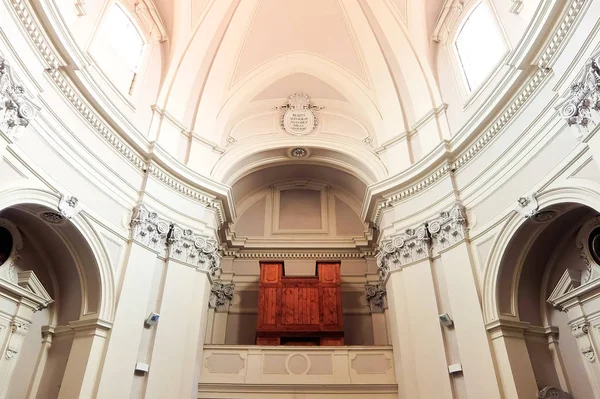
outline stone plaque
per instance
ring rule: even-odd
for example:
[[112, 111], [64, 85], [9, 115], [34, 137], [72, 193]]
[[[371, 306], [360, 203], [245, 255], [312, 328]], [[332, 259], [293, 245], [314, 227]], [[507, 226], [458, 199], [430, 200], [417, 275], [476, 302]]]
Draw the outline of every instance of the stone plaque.
[[323, 108], [311, 104], [308, 95], [301, 93], [295, 93], [290, 96], [286, 105], [276, 107], [277, 110], [283, 111], [281, 118], [281, 127], [288, 133], [295, 135], [304, 135], [309, 133], [316, 128], [318, 121], [316, 115], [314, 114], [314, 110], [319, 110]]

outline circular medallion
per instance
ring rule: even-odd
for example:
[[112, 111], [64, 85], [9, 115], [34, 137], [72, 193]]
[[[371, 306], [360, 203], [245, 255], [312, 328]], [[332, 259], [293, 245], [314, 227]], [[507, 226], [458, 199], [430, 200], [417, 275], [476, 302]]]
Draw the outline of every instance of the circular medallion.
[[291, 134], [298, 135], [303, 135], [311, 132], [315, 128], [316, 120], [314, 115], [312, 111], [308, 109], [304, 109], [290, 108], [284, 113], [283, 118], [283, 126], [286, 131]]
[[598, 229], [593, 230], [589, 237], [588, 245], [589, 247], [589, 252], [590, 252], [592, 256], [594, 261], [598, 264], [600, 264], [600, 228], [596, 228]]

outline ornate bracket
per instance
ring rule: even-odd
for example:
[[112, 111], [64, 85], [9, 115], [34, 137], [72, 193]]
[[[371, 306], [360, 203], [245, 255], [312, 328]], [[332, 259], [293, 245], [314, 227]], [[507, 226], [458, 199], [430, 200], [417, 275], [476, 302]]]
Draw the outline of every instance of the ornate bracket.
[[20, 350], [22, 346], [24, 340], [29, 330], [30, 323], [24, 322], [15, 321], [11, 323], [11, 333], [5, 355], [6, 360], [10, 360], [16, 356]]
[[36, 116], [40, 109], [26, 94], [23, 86], [19, 84], [13, 75], [10, 67], [5, 59], [0, 56], [0, 129], [8, 135], [11, 140], [16, 140], [20, 137], [21, 129], [27, 127], [32, 119]]
[[383, 282], [379, 281], [376, 285], [365, 285], [366, 298], [370, 308], [371, 313], [384, 313], [386, 306], [386, 291]]
[[232, 300], [234, 292], [235, 286], [233, 283], [229, 284], [224, 284], [218, 281], [212, 284], [211, 289], [209, 300], [209, 307], [221, 311], [227, 311]]
[[589, 334], [589, 325], [585, 322], [580, 322], [582, 323], [575, 324], [571, 326], [572, 332], [576, 339], [578, 345], [583, 356], [591, 363], [595, 362], [596, 358], [595, 352], [593, 348]]
[[597, 53], [588, 61], [576, 80], [572, 83], [570, 88], [564, 96], [564, 100], [558, 108], [561, 117], [567, 121], [575, 138], [582, 140], [584, 136], [592, 130], [600, 121], [600, 53]]
[[81, 210], [78, 198], [70, 195], [62, 194], [58, 207], [61, 215], [67, 219], [70, 219], [76, 216]]
[[515, 207], [515, 210], [526, 218], [530, 218], [535, 216], [538, 212], [539, 206], [535, 193], [528, 196], [524, 196], [519, 198]]

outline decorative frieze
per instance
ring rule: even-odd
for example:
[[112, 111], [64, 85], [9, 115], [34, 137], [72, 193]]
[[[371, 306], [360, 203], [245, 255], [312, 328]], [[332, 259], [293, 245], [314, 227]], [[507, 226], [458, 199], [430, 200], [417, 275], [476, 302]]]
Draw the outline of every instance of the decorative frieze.
[[165, 249], [167, 236], [170, 230], [171, 223], [159, 217], [157, 213], [148, 209], [142, 204], [139, 204], [134, 210], [133, 217], [131, 221], [131, 226], [132, 238], [140, 243], [158, 251], [162, 251]]
[[216, 274], [220, 266], [221, 255], [220, 255], [215, 241], [207, 237], [194, 234], [192, 230], [182, 228], [176, 225], [172, 225], [167, 238], [168, 250], [169, 257], [180, 260], [208, 272], [212, 275]]
[[13, 321], [11, 324], [11, 331], [10, 336], [5, 354], [5, 359], [10, 360], [16, 356], [20, 350], [22, 346], [24, 340], [29, 330], [30, 323], [22, 321]]
[[589, 325], [585, 322], [580, 322], [571, 326], [572, 332], [575, 337], [581, 353], [589, 362], [595, 363], [596, 357], [589, 334]]
[[568, 123], [574, 136], [580, 140], [600, 122], [600, 69], [599, 65], [600, 59], [600, 53], [597, 53], [587, 62], [583, 70], [572, 84], [559, 108], [559, 113]]
[[366, 299], [369, 305], [371, 313], [384, 313], [386, 306], [386, 291], [384, 285], [382, 281], [381, 281], [374, 285], [369, 284], [365, 285], [365, 289]]
[[19, 84], [13, 75], [10, 67], [5, 59], [0, 56], [0, 130], [4, 131], [12, 140], [18, 139], [21, 133], [21, 129], [27, 127], [40, 109], [27, 95], [23, 86]]
[[209, 307], [221, 311], [227, 311], [232, 300], [234, 292], [235, 286], [233, 283], [229, 284], [225, 284], [219, 281], [212, 283], [211, 290], [209, 300]]

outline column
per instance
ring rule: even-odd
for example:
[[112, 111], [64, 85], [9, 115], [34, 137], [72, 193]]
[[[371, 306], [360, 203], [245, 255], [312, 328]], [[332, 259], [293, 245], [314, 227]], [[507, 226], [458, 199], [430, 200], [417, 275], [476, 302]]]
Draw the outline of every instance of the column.
[[373, 331], [374, 345], [388, 345], [388, 338], [385, 314], [386, 306], [386, 298], [385, 285], [381, 281], [376, 284], [365, 284], [365, 296], [370, 308]]
[[219, 268], [220, 258], [214, 241], [202, 236], [196, 235], [189, 230], [173, 226], [169, 241], [165, 280], [159, 312], [160, 319], [157, 325], [155, 338], [151, 356], [145, 398], [197, 398], [197, 379], [201, 360], [208, 313], [207, 311], [212, 280]]
[[484, 322], [467, 241], [465, 237], [466, 233], [466, 220], [461, 204], [455, 204], [449, 211], [441, 212], [440, 217], [428, 222], [428, 229], [432, 239], [433, 250], [440, 255], [454, 325], [466, 389], [469, 397], [477, 398], [484, 397], [489, 399], [501, 397], [488, 337]]
[[414, 230], [408, 229], [405, 235], [397, 236], [383, 242], [378, 262], [386, 286], [391, 338], [394, 354], [400, 398], [453, 398], [448, 371], [444, 344], [440, 325], [431, 265], [429, 239], [425, 224]]
[[72, 399], [76, 398], [81, 399], [96, 398], [95, 391], [104, 353], [107, 335], [111, 327], [110, 323], [97, 319], [92, 319], [88, 320], [80, 320], [69, 323], [70, 328], [74, 331], [74, 336], [58, 396], [58, 399]]
[[143, 205], [139, 205], [134, 211], [134, 216], [131, 223], [131, 232], [130, 249], [123, 273], [123, 278], [114, 321], [114, 327], [111, 333], [98, 391], [98, 398], [121, 398], [129, 397], [134, 377], [135, 366], [138, 360], [139, 348], [144, 328], [144, 322], [148, 315], [148, 303], [153, 280], [156, 273], [160, 273], [157, 263], [157, 257], [166, 255], [166, 240], [170, 227], [170, 222], [160, 218], [156, 213], [149, 210]]
[[224, 344], [227, 324], [228, 312], [231, 301], [233, 297], [235, 286], [233, 283], [226, 283], [221, 281], [217, 281], [212, 284], [209, 300], [209, 317], [212, 316], [211, 325], [211, 329], [207, 328], [207, 332], [210, 332], [210, 336], [205, 338], [205, 341], [209, 340], [211, 344]]
[[529, 327], [529, 323], [512, 320], [500, 319], [486, 325], [491, 339], [503, 394], [506, 399], [513, 399], [529, 397], [536, 398], [538, 391], [536, 381], [526, 345], [524, 331]]

